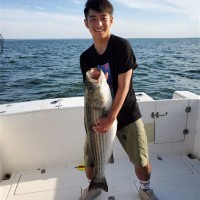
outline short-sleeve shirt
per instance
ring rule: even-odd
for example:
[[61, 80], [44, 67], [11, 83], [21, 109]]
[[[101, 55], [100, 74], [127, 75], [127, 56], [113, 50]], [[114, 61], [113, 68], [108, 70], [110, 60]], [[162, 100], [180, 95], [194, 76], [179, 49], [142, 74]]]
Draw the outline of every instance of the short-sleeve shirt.
[[[109, 39], [107, 47], [105, 51], [102, 55], [99, 55], [94, 46], [94, 44], [81, 54], [80, 59], [80, 65], [83, 77], [83, 81], [85, 82], [86, 76], [86, 72], [92, 68], [100, 68], [105, 73], [109, 73], [107, 82], [108, 82], [113, 98], [115, 97], [118, 87], [118, 75], [126, 72], [132, 69], [134, 70], [137, 66], [136, 59], [134, 53], [130, 44], [126, 39], [113, 35], [111, 35]], [[141, 114], [137, 102], [133, 86], [132, 77], [131, 77], [129, 90], [125, 100], [121, 109], [117, 117], [118, 123], [118, 129], [120, 129], [131, 123], [135, 121], [141, 117]]]

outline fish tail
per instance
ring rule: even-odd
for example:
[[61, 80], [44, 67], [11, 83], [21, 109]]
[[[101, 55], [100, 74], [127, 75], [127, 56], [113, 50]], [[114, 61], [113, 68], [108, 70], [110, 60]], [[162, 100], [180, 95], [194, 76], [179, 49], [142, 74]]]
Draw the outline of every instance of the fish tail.
[[107, 184], [105, 176], [104, 178], [103, 176], [102, 180], [99, 180], [95, 179], [95, 178], [94, 176], [89, 186], [89, 190], [95, 189], [93, 190], [95, 190], [99, 188], [105, 191], [106, 192], [108, 192], [108, 185]]

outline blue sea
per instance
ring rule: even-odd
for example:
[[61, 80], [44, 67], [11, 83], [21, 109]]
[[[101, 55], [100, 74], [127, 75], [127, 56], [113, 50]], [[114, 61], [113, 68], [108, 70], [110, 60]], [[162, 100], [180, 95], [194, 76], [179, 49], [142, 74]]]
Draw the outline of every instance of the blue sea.
[[[92, 43], [92, 39], [64, 39], [62, 40], [4, 40], [4, 46], [3, 53], [0, 54], [0, 104], [19, 102], [42, 99], [70, 97], [79, 96], [83, 96], [83, 88], [82, 77], [79, 65], [79, 57], [81, 53], [89, 47]], [[186, 90], [200, 95], [200, 38], [189, 38], [187, 39], [128, 39], [132, 46], [137, 59], [138, 67], [134, 72], [134, 78], [133, 83], [136, 92], [144, 92], [156, 99], [171, 99], [175, 90]]]

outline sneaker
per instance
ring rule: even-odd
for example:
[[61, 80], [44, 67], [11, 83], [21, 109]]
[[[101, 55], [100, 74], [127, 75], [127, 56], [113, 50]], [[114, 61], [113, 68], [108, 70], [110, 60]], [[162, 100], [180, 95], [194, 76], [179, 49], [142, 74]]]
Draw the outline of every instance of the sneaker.
[[139, 194], [140, 198], [143, 200], [159, 200], [155, 195], [152, 189], [144, 190], [143, 191], [140, 187]]
[[91, 190], [89, 191], [87, 187], [83, 192], [79, 199], [80, 200], [93, 200], [96, 196], [100, 195], [101, 191], [101, 189], [99, 189], [99, 188], [95, 190]]

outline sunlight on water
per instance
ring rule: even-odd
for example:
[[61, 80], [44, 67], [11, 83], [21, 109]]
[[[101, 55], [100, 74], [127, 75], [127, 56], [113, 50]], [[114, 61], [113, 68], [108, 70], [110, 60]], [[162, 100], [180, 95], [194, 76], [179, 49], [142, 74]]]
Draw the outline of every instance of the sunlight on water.
[[[82, 77], [79, 65], [79, 55], [92, 44], [92, 40], [86, 39], [80, 39], [73, 40], [69, 40], [4, 40], [4, 52], [0, 56], [0, 104], [50, 98], [66, 97], [79, 96], [83, 95], [83, 90]], [[134, 87], [136, 92], [143, 91], [155, 99], [171, 98], [174, 90], [187, 90], [195, 93], [200, 94], [200, 65], [199, 61], [200, 39], [129, 39], [137, 59], [138, 67], [134, 72]]]

